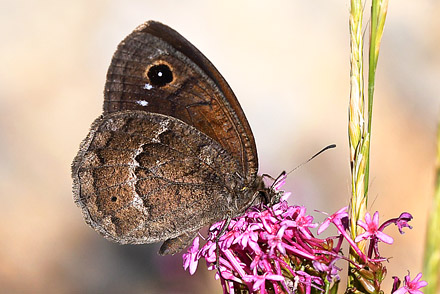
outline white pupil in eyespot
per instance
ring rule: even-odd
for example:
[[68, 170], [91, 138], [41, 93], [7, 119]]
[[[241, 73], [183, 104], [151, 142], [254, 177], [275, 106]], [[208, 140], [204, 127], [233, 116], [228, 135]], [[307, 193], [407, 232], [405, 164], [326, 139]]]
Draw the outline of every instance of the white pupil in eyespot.
[[147, 76], [149, 80], [149, 84], [153, 86], [161, 87], [166, 85], [173, 81], [173, 74], [169, 66], [165, 64], [158, 64], [160, 65], [155, 65], [149, 68], [147, 74]]

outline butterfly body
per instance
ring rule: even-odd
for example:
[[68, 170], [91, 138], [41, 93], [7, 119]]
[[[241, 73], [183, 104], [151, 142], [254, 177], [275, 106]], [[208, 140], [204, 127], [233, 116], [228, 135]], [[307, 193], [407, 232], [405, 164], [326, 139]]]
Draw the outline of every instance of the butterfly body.
[[150, 21], [140, 26], [122, 42], [115, 53], [108, 71], [104, 95], [104, 112], [93, 124], [72, 165], [74, 200], [82, 210], [86, 222], [98, 232], [108, 239], [122, 244], [136, 244], [166, 241], [160, 250], [162, 254], [174, 253], [186, 246], [200, 228], [215, 221], [242, 214], [255, 199], [259, 190], [265, 190], [261, 177], [257, 176], [258, 161], [255, 144], [251, 129], [237, 100], [226, 82], [211, 63], [192, 45], [175, 31], [162, 24]]

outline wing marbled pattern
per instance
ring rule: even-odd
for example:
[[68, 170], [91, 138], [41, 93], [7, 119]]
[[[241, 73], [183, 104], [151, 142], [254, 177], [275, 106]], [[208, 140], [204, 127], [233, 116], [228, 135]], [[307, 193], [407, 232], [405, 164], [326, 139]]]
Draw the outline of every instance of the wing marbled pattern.
[[[185, 232], [193, 231], [222, 217], [229, 212], [240, 212], [245, 204], [238, 192], [243, 188], [244, 183], [237, 173], [239, 169], [237, 161], [218, 144], [213, 143], [210, 138], [177, 119], [163, 115], [138, 111], [124, 111], [105, 115], [95, 121], [88, 136], [83, 143], [80, 152], [74, 162], [73, 169], [75, 200], [83, 210], [84, 215], [88, 223], [107, 238], [120, 243], [149, 243], [172, 238]], [[157, 206], [158, 201], [166, 205]], [[212, 197], [205, 197], [206, 193]]]
[[228, 84], [208, 59], [188, 41], [174, 30], [158, 22], [150, 21], [138, 27], [119, 44], [109, 67], [105, 86], [103, 114], [93, 124], [72, 165], [74, 200], [80, 208], [87, 223], [106, 238], [119, 243], [150, 243], [164, 240], [159, 254], [174, 254], [187, 246], [201, 227], [210, 223], [242, 214], [265, 188], [261, 177], [257, 177], [258, 161], [254, 138], [250, 127], [238, 101]]

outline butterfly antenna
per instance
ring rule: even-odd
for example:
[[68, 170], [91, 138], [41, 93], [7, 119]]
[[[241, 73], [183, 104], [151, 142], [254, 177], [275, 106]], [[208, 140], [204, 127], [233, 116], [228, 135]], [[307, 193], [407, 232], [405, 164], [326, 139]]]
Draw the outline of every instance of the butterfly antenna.
[[298, 169], [312, 160], [319, 155], [325, 151], [329, 149], [335, 148], [336, 146], [336, 144], [332, 144], [325, 147], [321, 150], [315, 154], [310, 158], [306, 161], [300, 164], [286, 174], [286, 176]]

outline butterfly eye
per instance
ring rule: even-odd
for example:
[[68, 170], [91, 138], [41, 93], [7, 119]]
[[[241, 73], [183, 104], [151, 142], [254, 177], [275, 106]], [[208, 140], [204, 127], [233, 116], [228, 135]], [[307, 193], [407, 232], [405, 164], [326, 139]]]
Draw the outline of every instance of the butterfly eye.
[[164, 64], [158, 64], [160, 65], [155, 65], [151, 67], [148, 71], [147, 75], [149, 79], [151, 84], [154, 86], [160, 87], [164, 86], [169, 83], [172, 82], [173, 78], [173, 74], [171, 70], [168, 65]]

